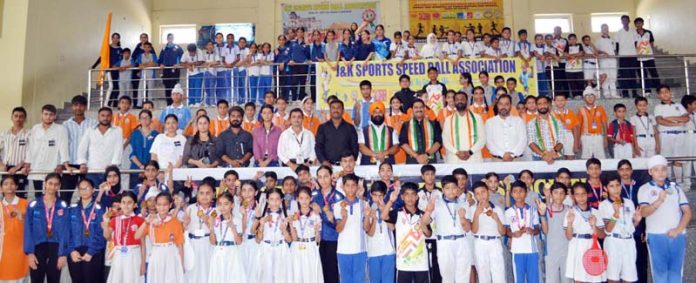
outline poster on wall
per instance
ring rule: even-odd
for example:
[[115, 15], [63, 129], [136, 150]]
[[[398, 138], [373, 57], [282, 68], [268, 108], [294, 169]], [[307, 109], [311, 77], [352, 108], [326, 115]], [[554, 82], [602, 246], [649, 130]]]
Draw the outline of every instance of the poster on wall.
[[221, 24], [209, 25], [205, 25], [201, 26], [198, 32], [197, 42], [198, 48], [204, 48], [206, 43], [209, 41], [215, 41], [215, 34], [220, 33], [226, 36], [226, 35], [232, 33], [235, 37], [235, 41], [239, 41], [239, 38], [243, 37], [250, 43], [255, 41], [255, 24], [251, 23], [223, 23]]
[[324, 35], [327, 30], [333, 30], [340, 34], [341, 30], [350, 28], [351, 23], [356, 23], [359, 25], [365, 21], [372, 23], [367, 29], [373, 29], [379, 22], [380, 15], [379, 6], [379, 2], [356, 2], [354, 3], [335, 3], [313, 4], [303, 4], [299, 5], [291, 4], [283, 4], [282, 27], [284, 33], [291, 28], [303, 27], [309, 32], [316, 30], [320, 30]]
[[418, 39], [425, 39], [429, 33], [433, 33], [439, 38], [445, 38], [448, 30], [460, 31], [463, 35], [468, 30], [473, 30], [476, 36], [479, 37], [486, 33], [494, 35], [499, 35], [504, 25], [503, 0], [409, 0], [409, 27], [412, 34]]

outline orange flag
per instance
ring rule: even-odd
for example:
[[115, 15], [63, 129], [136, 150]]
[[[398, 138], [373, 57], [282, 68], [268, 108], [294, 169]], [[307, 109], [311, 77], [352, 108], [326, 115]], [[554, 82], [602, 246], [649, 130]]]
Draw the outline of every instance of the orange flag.
[[[100, 52], [100, 69], [105, 69], [110, 67], [110, 46], [109, 42], [110, 38], [110, 30], [112, 17], [112, 13], [110, 11], [107, 16], [107, 19]], [[104, 77], [104, 70], [100, 70], [98, 77], [98, 82], [101, 83]]]

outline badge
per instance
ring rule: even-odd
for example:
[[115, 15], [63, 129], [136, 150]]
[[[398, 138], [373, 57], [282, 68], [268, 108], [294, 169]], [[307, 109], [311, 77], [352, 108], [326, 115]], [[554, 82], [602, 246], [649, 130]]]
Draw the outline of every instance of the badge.
[[90, 235], [90, 233], [88, 229], [85, 229], [83, 233], [85, 237], [89, 237]]
[[597, 123], [595, 122], [593, 122], [592, 125], [592, 129], [597, 129], [598, 127]]
[[63, 209], [59, 209], [57, 212], [58, 216], [63, 216]]

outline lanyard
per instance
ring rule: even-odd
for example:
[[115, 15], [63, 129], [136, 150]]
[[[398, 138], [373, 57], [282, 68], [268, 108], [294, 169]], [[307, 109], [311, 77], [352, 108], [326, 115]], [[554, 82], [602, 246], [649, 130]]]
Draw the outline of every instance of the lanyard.
[[[299, 237], [307, 237], [304, 232], [310, 219], [310, 217], [312, 210], [310, 206], [308, 213], [306, 215], [302, 215], [299, 217], [300, 227], [300, 233]], [[304, 221], [302, 221], [303, 219], [304, 217]]]
[[518, 221], [517, 222], [518, 230], [521, 230], [527, 226], [526, 223], [527, 222], [525, 218], [526, 218], [527, 210], [527, 206], [525, 203], [525, 206], [521, 208], [519, 208], [515, 207], [515, 212], [517, 216]]
[[44, 206], [46, 217], [47, 225], [47, 229], [49, 236], [52, 234], [52, 227], [54, 216], [55, 208], [57, 204], [57, 199], [56, 201], [52, 207], [50, 209], [50, 213], [48, 207], [44, 202]]
[[333, 199], [336, 191], [332, 189], [332, 191], [327, 195], [326, 196], [322, 194], [322, 197], [324, 201], [324, 206], [327, 207], [329, 206], [329, 201]]
[[199, 204], [196, 204], [197, 210], [197, 214], [199, 225], [199, 229], [202, 229], [203, 225], [202, 226], [203, 222], [202, 217], [209, 214], [210, 212], [213, 208], [212, 206], [206, 209], [202, 208]]
[[[228, 231], [232, 229], [232, 226], [229, 225], [229, 221], [231, 220], [226, 220], [225, 221], [224, 216], [221, 215], [220, 217], [221, 223], [220, 221], [220, 226], [219, 230], [220, 230], [221, 237], [218, 241], [218, 243], [224, 241]], [[222, 228], [225, 227], [224, 229]]]
[[[127, 218], [128, 222], [124, 226], [123, 224], [123, 220], [118, 221], [117, 224], [118, 224], [116, 228], [116, 239], [121, 239], [121, 241], [120, 245], [123, 246], [127, 246], [127, 243], [128, 233], [131, 221], [133, 217], [132, 216]], [[125, 232], [123, 228], [123, 227], [125, 226]], [[124, 218], [127, 216], [123, 216]]]
[[[448, 200], [443, 194], [443, 199], [449, 215], [452, 220], [453, 224], [453, 227], [456, 227], [456, 219], [457, 215], [456, 210], [456, 200], [454, 201]], [[450, 210], [449, 204], [451, 203], [455, 204], [455, 206], [453, 210]]]
[[597, 203], [598, 203], [602, 200], [600, 199], [603, 191], [603, 188], [601, 184], [600, 183], [599, 190], [599, 195], [595, 189], [595, 187], [588, 183], [589, 187], [590, 186], [592, 193], [595, 198]]
[[588, 210], [586, 211], [581, 210], [577, 205], [575, 208], [578, 213], [582, 218], [585, 222], [589, 222], [589, 220], [591, 212], [591, 208], [588, 203]]
[[641, 124], [645, 130], [647, 135], [648, 134], [652, 132], [650, 130], [650, 126], [651, 124], [650, 119], [648, 115], [645, 115], [647, 122], [647, 127], [645, 123], [643, 123], [642, 116], [640, 115], [638, 115], [638, 119]]
[[635, 182], [633, 179], [629, 185], [629, 189], [627, 191], [625, 184], [622, 184], [622, 190], [627, 194], [627, 198], [630, 199], [632, 199], [633, 195], [633, 188], [635, 184]]
[[92, 203], [92, 208], [88, 216], [85, 215], [84, 209], [81, 209], [82, 220], [84, 225], [84, 234], [85, 236], [89, 236], [89, 227], [92, 221], [94, 216], [94, 212], [96, 207], [96, 204]]

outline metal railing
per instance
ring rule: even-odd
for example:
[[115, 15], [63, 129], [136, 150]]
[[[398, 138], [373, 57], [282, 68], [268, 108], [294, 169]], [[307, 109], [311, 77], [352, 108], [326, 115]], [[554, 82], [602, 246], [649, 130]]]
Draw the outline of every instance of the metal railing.
[[[90, 102], [103, 107], [111, 100], [111, 106], [115, 106], [114, 100], [123, 95], [130, 94], [132, 98], [138, 97], [136, 103], [146, 100], [158, 102], [165, 99], [165, 92], [169, 92], [175, 83], [180, 83], [186, 95], [185, 104], [202, 105], [214, 105], [218, 99], [225, 99], [236, 106], [249, 102], [262, 103], [264, 91], [272, 90], [292, 101], [300, 100], [304, 95], [315, 95], [316, 75], [313, 62], [294, 65], [303, 67], [300, 73], [287, 72], [281, 69], [279, 64], [262, 65], [271, 69], [271, 75], [253, 76], [249, 74], [249, 67], [224, 68], [220, 67], [197, 67], [190, 69], [180, 66], [119, 69], [89, 69], [88, 74], [87, 94]], [[636, 66], [623, 68], [618, 62], [623, 58], [642, 58], [634, 56], [622, 56], [586, 57], [582, 59], [583, 69], [570, 75], [553, 64], [548, 65], [544, 73], [547, 79], [537, 79], [538, 85], [545, 84], [551, 96], [559, 92], [580, 95], [587, 85], [591, 84], [596, 87], [604, 98], [620, 98], [623, 91], [623, 98], [628, 92], [645, 96], [660, 83], [666, 83], [674, 87], [682, 87], [683, 91], [677, 94], [691, 94], [691, 83], [696, 80], [696, 66], [691, 66], [691, 60], [696, 58], [696, 54], [679, 54], [677, 55], [652, 55], [653, 62], [667, 59], [672, 62], [659, 62], [654, 68], [646, 61], [637, 61]], [[165, 76], [165, 72], [177, 73], [179, 76]], [[650, 75], [653, 70], [659, 75], [656, 79]], [[125, 91], [115, 85], [127, 86]], [[215, 69], [214, 74], [205, 69]], [[104, 70], [104, 76], [97, 75]], [[113, 93], [116, 89], [121, 93]]]

